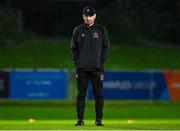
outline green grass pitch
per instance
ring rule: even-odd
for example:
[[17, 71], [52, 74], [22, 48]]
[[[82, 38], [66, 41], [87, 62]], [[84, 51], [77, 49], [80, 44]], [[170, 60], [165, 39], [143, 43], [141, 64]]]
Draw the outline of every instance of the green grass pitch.
[[[75, 127], [74, 125], [76, 121], [76, 117], [75, 104], [71, 102], [63, 101], [52, 101], [54, 102], [46, 101], [47, 102], [37, 101], [32, 102], [25, 101], [21, 102], [17, 101], [11, 102], [13, 101], [0, 101], [0, 130], [125, 130], [123, 129], [130, 130], [169, 130], [180, 129], [180, 102], [166, 102], [134, 101], [105, 101], [104, 112], [104, 117], [103, 122], [105, 126], [103, 127], [96, 127], [94, 123], [95, 123], [94, 119], [95, 115], [94, 110], [94, 102], [91, 101], [86, 103], [85, 118], [85, 126], [81, 127]], [[32, 122], [29, 122], [30, 117], [36, 121]]]
[[[69, 69], [73, 69], [74, 67], [72, 60], [70, 46], [70, 39], [50, 40], [46, 39], [42, 39], [27, 39], [26, 42], [20, 45], [11, 47], [0, 48], [0, 68], [50, 68]], [[177, 46], [141, 46], [133, 45], [135, 46], [116, 44], [111, 43], [110, 55], [105, 65], [105, 69], [112, 69], [116, 70], [121, 69], [121, 70], [126, 69], [140, 70], [145, 69], [154, 69], [158, 70], [167, 69], [171, 70], [180, 69], [180, 52]]]
[[85, 125], [81, 127], [76, 127], [74, 126], [75, 120], [37, 120], [33, 123], [31, 123], [25, 120], [22, 120], [0, 121], [0, 129], [7, 130], [11, 129], [22, 130], [22, 129], [25, 130], [125, 130], [123, 129], [130, 130], [147, 130], [155, 129], [157, 130], [162, 129], [160, 130], [167, 129], [171, 130], [176, 129], [180, 129], [180, 120], [176, 120], [172, 119], [173, 120], [152, 119], [154, 120], [148, 119], [137, 119], [129, 121], [124, 119], [120, 120], [104, 120], [104, 124], [106, 124], [102, 127], [96, 127], [94, 123], [94, 120], [87, 120], [85, 121]]

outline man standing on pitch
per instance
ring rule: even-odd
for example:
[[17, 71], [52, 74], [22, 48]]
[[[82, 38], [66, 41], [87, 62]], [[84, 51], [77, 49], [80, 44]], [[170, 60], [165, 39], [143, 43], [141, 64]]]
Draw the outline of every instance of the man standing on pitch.
[[72, 52], [73, 59], [76, 70], [76, 74], [78, 86], [78, 93], [76, 105], [77, 107], [77, 118], [78, 118], [77, 122], [74, 126], [83, 126], [84, 124], [84, 117], [85, 99], [88, 85], [88, 81], [90, 80], [93, 88], [93, 92], [95, 100], [96, 119], [95, 122], [96, 126], [103, 126], [102, 122], [103, 112], [103, 87], [102, 85], [104, 68], [103, 66], [108, 55], [108, 51], [110, 46], [109, 41], [108, 35], [105, 27], [96, 23], [95, 21], [96, 17], [96, 13], [95, 9], [91, 6], [86, 6], [83, 10], [82, 16], [83, 16], [84, 23], [75, 28], [72, 37], [70, 48], [71, 48]]

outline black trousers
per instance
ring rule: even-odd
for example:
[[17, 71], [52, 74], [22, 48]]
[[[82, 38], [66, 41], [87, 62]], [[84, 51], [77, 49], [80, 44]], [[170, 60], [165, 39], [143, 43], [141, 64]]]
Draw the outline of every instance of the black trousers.
[[93, 92], [95, 101], [96, 120], [98, 119], [101, 120], [103, 116], [103, 107], [104, 103], [103, 96], [103, 89], [101, 77], [102, 73], [100, 72], [93, 72], [83, 71], [79, 71], [77, 74], [78, 91], [77, 99], [76, 103], [77, 109], [77, 115], [78, 119], [84, 119], [85, 102], [86, 94], [87, 92], [88, 82], [90, 79], [93, 88]]

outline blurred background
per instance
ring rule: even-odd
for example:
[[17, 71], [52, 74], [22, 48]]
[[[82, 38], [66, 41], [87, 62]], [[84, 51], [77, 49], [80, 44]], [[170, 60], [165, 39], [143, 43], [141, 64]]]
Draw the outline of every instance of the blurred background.
[[179, 0], [159, 0], [156, 2], [149, 0], [145, 1], [137, 0], [114, 0], [110, 1], [96, 0], [1, 0], [0, 5], [1, 20], [0, 21], [0, 41], [1, 53], [0, 57], [1, 61], [0, 66], [2, 68], [49, 68], [72, 69], [73, 65], [71, 61], [71, 56], [69, 48], [70, 41], [73, 29], [80, 24], [83, 23], [82, 16], [82, 9], [87, 5], [91, 5], [95, 7], [97, 11], [97, 22], [106, 26], [109, 34], [112, 47], [110, 56], [105, 67], [108, 69], [179, 69], [180, 65], [178, 50], [180, 40], [179, 35], [180, 31]]
[[[74, 67], [71, 56], [70, 43], [72, 33], [75, 27], [83, 23], [82, 16], [82, 9], [89, 4], [95, 7], [97, 14], [97, 23], [102, 24], [107, 28], [111, 44], [110, 55], [105, 66], [104, 94], [105, 96], [105, 118], [109, 119], [134, 118], [157, 118], [180, 119], [179, 111], [180, 107], [179, 101], [180, 99], [180, 13], [180, 0], [157, 0], [155, 1], [149, 0], [72, 0], [1, 0], [0, 3], [0, 103], [2, 107], [0, 120], [19, 119], [25, 119], [33, 116], [38, 119], [46, 119], [50, 117], [52, 119], [75, 119], [76, 81], [74, 75]], [[89, 87], [87, 98], [87, 108], [94, 110], [93, 106], [91, 87]], [[49, 106], [53, 106], [52, 110], [48, 108], [43, 113], [49, 112], [50, 116], [38, 115], [42, 113], [39, 110], [40, 106]], [[18, 117], [16, 113], [10, 112], [11, 106], [16, 107], [17, 111], [23, 109], [24, 113]], [[87, 119], [93, 119], [94, 112], [89, 110], [87, 114]], [[53, 112], [58, 108], [58, 111], [60, 118]], [[65, 115], [62, 112], [69, 109], [70, 113]], [[154, 112], [149, 114], [141, 113], [150, 111]], [[24, 112], [29, 110], [33, 112], [29, 114]], [[31, 108], [21, 108], [27, 106]], [[130, 110], [124, 113], [124, 110]], [[68, 107], [72, 107], [71, 111]], [[110, 110], [114, 110], [113, 114]]]
[[[114, 0], [110, 1], [96, 0], [34, 0], [1, 0], [1, 17], [3, 18], [1, 22], [1, 27], [4, 23], [4, 26], [10, 24], [9, 31], [28, 33], [34, 35], [49, 38], [70, 37], [72, 33], [72, 29], [76, 26], [82, 23], [81, 14], [82, 16], [82, 9], [87, 5], [91, 5], [95, 7], [98, 15], [97, 20], [98, 22], [107, 26], [111, 41], [117, 44], [140, 44], [145, 45], [154, 42], [160, 43], [178, 45], [180, 40], [178, 36], [179, 32], [179, 0], [168, 1], [170, 0], [159, 0], [155, 2], [149, 0], [145, 1], [141, 0]], [[5, 31], [1, 29], [1, 33], [5, 33]]]

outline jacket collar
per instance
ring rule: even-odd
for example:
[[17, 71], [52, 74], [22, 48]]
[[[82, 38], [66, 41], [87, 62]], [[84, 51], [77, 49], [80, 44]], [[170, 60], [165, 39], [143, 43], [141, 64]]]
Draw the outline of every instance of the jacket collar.
[[83, 24], [84, 27], [88, 28], [92, 28], [98, 23], [94, 22], [94, 23], [92, 26], [88, 27], [88, 25], [84, 23]]

